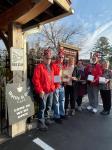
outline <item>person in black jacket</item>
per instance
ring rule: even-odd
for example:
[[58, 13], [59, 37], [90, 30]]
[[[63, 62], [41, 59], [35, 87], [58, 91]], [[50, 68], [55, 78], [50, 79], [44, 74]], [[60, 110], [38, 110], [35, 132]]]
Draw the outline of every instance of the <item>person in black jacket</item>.
[[111, 104], [111, 82], [112, 74], [110, 70], [109, 69], [109, 62], [104, 60], [103, 62], [102, 60], [102, 68], [103, 72], [102, 77], [104, 77], [104, 82], [100, 81], [99, 80], [100, 84], [100, 94], [102, 99], [103, 105], [103, 110], [101, 111], [101, 115], [109, 115], [110, 114]]
[[77, 96], [78, 96], [76, 100], [78, 108], [77, 106], [77, 109], [78, 111], [82, 111], [82, 106], [81, 108], [82, 100], [83, 97], [86, 93], [87, 95], [87, 88], [86, 81], [85, 68], [83, 64], [83, 61], [82, 60], [78, 60], [77, 67], [77, 73], [79, 77], [78, 78], [78, 82], [77, 80], [78, 84], [78, 88], [77, 86], [78, 90], [77, 93], [78, 91]]

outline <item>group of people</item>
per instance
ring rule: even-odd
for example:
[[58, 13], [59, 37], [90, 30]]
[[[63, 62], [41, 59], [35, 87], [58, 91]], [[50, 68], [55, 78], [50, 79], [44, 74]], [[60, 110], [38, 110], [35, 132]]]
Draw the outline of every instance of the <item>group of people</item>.
[[[98, 108], [98, 93], [100, 89], [101, 96], [103, 103], [103, 109], [101, 113], [101, 114], [106, 115], [110, 113], [111, 105], [111, 90], [110, 86], [111, 72], [108, 67], [109, 67], [108, 63], [106, 61], [102, 61], [102, 63], [99, 62], [99, 58], [97, 53], [94, 54], [92, 58], [92, 63], [91, 63], [86, 66], [85, 67], [82, 60], [80, 60], [76, 61], [73, 57], [69, 58], [68, 63], [64, 65], [64, 49], [65, 48], [61, 47], [58, 51], [57, 59], [54, 61], [52, 61], [52, 52], [49, 48], [44, 50], [43, 55], [43, 62], [39, 64], [35, 67], [33, 76], [32, 81], [36, 95], [38, 98], [38, 128], [43, 131], [49, 130], [48, 129], [48, 125], [52, 124], [54, 121], [61, 124], [63, 120], [67, 118], [69, 115], [73, 116], [75, 115], [75, 111], [76, 109], [80, 111], [82, 111], [82, 107], [81, 107], [83, 95], [88, 94], [89, 104], [89, 106], [87, 106], [87, 110], [96, 113]], [[100, 83], [99, 78], [101, 78], [105, 79], [105, 81]], [[93, 80], [89, 79], [90, 75]]]

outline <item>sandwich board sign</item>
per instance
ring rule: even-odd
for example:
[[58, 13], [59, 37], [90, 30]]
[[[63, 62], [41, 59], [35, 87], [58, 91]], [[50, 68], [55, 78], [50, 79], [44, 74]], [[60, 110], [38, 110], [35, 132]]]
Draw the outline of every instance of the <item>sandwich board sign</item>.
[[9, 125], [11, 125], [20, 121], [21, 120], [25, 119], [33, 115], [34, 115], [34, 103], [32, 94], [31, 89], [32, 88], [28, 85], [23, 84], [25, 83], [10, 83], [12, 84], [7, 84], [6, 87], [6, 97], [8, 112], [9, 121]]
[[10, 62], [11, 66], [11, 71], [23, 71], [24, 69], [24, 49], [19, 49], [12, 47], [11, 46], [10, 52], [11, 64]]

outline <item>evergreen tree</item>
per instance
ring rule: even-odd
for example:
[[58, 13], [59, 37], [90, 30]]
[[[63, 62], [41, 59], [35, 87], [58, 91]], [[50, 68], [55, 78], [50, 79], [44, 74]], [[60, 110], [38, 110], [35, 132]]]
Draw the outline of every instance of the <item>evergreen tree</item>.
[[108, 59], [109, 60], [110, 55], [112, 48], [109, 42], [108, 38], [104, 37], [100, 37], [97, 41], [93, 49], [96, 53], [97, 52], [101, 53], [102, 58]]

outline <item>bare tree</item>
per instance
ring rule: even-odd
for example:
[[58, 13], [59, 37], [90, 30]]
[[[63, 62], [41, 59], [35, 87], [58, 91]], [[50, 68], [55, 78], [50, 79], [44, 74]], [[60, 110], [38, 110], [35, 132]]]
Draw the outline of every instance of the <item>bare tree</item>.
[[75, 40], [75, 38], [81, 37], [83, 32], [82, 31], [82, 27], [80, 26], [76, 27], [75, 28], [73, 24], [69, 24], [61, 23], [58, 21], [50, 23], [46, 25], [44, 25], [42, 26], [42, 30], [40, 34], [37, 35], [40, 41], [41, 46], [45, 47], [48, 46], [46, 47], [51, 47], [54, 51], [57, 50], [59, 42], [67, 43], [71, 44], [71, 43], [73, 44]]

